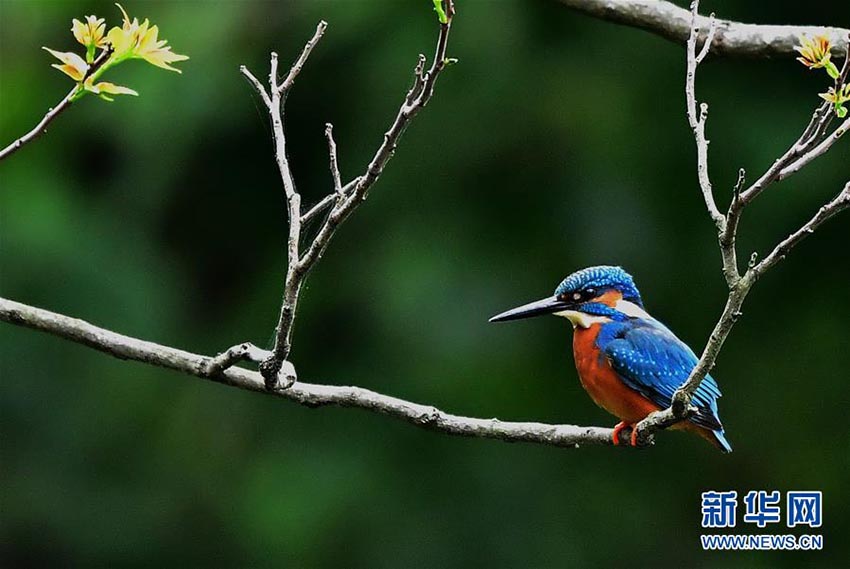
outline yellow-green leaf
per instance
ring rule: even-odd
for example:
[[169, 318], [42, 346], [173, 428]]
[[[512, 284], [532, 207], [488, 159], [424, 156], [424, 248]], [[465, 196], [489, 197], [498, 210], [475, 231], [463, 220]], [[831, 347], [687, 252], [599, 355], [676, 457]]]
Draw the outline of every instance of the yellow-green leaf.
[[92, 86], [91, 90], [95, 93], [99, 94], [103, 93], [117, 95], [129, 95], [138, 96], [138, 92], [127, 87], [121, 86], [108, 82], [100, 82]]
[[70, 52], [59, 52], [46, 47], [42, 47], [62, 62], [64, 65], [53, 64], [52, 67], [58, 69], [69, 76], [76, 81], [81, 81], [84, 77], [89, 68], [88, 64], [77, 54]]

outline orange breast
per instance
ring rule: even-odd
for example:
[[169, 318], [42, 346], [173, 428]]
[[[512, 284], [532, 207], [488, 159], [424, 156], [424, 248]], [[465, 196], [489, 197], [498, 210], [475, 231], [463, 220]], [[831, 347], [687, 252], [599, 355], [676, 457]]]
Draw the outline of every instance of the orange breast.
[[595, 343], [601, 324], [595, 324], [588, 328], [577, 327], [574, 332], [573, 348], [576, 366], [581, 384], [596, 404], [621, 420], [630, 423], [639, 421], [660, 408], [642, 395], [625, 385], [604, 357], [600, 357], [600, 352]]

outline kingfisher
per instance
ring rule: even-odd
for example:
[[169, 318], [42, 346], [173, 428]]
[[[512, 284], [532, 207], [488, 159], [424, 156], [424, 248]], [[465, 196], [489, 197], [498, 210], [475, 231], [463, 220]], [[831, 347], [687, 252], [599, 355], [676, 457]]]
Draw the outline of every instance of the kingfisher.
[[[573, 353], [580, 382], [595, 403], [619, 419], [612, 436], [614, 445], [621, 445], [620, 432], [627, 427], [631, 428], [630, 445], [636, 447], [636, 424], [653, 412], [670, 406], [673, 394], [686, 380], [698, 361], [694, 352], [669, 329], [646, 312], [641, 296], [631, 275], [618, 266], [593, 266], [570, 274], [557, 287], [552, 296], [506, 311], [491, 318], [489, 322], [501, 322], [550, 314], [568, 319], [573, 327]], [[723, 452], [732, 452], [719, 417], [717, 401], [721, 394], [716, 380], [707, 374], [693, 396], [692, 403], [697, 409], [691, 416], [671, 427], [697, 433]]]

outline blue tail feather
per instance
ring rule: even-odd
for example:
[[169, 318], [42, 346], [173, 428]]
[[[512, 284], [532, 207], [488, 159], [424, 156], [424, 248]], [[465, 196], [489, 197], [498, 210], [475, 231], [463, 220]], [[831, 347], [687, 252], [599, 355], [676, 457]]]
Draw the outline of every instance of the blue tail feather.
[[730, 444], [725, 437], [724, 431], [720, 430], [713, 430], [713, 434], [719, 446], [723, 452], [728, 453], [732, 453], [732, 448]]

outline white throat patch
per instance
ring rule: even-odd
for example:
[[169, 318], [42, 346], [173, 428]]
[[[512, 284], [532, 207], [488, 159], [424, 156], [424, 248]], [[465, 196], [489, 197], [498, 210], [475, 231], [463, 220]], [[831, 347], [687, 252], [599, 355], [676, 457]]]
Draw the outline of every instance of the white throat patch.
[[[574, 327], [588, 328], [595, 324], [601, 324], [611, 322], [611, 318], [606, 316], [590, 315], [579, 311], [569, 310], [559, 311], [553, 315], [568, 318]], [[630, 317], [645, 319], [651, 319], [650, 315], [637, 305], [631, 302], [623, 300], [619, 300], [613, 308], [618, 311]]]
[[590, 315], [579, 311], [567, 310], [554, 313], [554, 315], [566, 318], [571, 322], [574, 328], [577, 327], [588, 328], [594, 324], [611, 322], [610, 318], [604, 316]]

